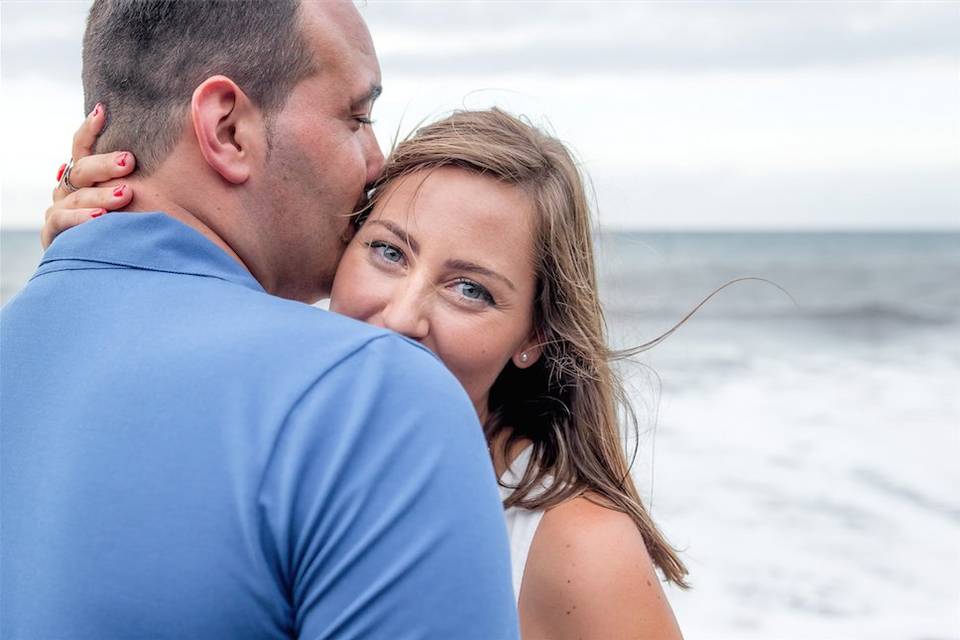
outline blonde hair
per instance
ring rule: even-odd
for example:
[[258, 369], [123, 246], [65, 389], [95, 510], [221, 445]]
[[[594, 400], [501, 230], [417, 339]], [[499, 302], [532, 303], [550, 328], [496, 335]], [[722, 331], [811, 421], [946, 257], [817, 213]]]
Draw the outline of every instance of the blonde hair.
[[[509, 363], [492, 386], [484, 431], [489, 443], [508, 426], [513, 431], [503, 444], [505, 452], [522, 437], [533, 441], [532, 464], [503, 507], [549, 508], [581, 494], [628, 515], [637, 526], [653, 561], [667, 579], [686, 589], [687, 570], [656, 525], [643, 504], [630, 473], [620, 429], [621, 417], [636, 430], [637, 422], [620, 378], [611, 366], [612, 361], [639, 351], [617, 352], [608, 347], [604, 317], [598, 293], [593, 250], [590, 209], [582, 175], [567, 148], [559, 140], [497, 108], [480, 111], [461, 111], [421, 128], [394, 148], [373, 190], [371, 205], [387, 183], [414, 172], [450, 165], [487, 175], [525, 190], [536, 208], [535, 264], [537, 279], [534, 322], [543, 355], [533, 366], [522, 370]], [[530, 495], [547, 474], [555, 480], [545, 493]]]

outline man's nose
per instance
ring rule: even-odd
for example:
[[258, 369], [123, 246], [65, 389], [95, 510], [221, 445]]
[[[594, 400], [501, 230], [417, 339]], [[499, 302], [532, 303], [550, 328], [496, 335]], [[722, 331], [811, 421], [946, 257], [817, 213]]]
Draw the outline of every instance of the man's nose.
[[371, 184], [378, 178], [384, 167], [384, 157], [376, 138], [371, 128], [369, 128], [370, 133], [368, 137], [367, 162], [367, 185]]
[[428, 307], [429, 303], [428, 298], [429, 294], [424, 294], [412, 281], [398, 286], [382, 312], [383, 326], [407, 337], [418, 341], [426, 338], [429, 333]]

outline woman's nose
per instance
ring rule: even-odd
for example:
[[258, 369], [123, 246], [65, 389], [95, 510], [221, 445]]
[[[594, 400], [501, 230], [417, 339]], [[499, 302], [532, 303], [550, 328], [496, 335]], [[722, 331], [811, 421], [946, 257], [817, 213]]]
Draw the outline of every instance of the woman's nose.
[[423, 340], [429, 333], [429, 323], [427, 309], [429, 304], [428, 296], [420, 292], [417, 287], [412, 284], [406, 284], [397, 287], [381, 314], [384, 326], [400, 334], [415, 340]]

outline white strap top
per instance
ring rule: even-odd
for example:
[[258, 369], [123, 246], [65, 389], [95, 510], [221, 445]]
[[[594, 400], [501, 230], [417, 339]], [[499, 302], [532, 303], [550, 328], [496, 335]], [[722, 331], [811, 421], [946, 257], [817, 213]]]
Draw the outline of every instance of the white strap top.
[[[525, 567], [533, 538], [544, 514], [544, 510], [540, 509], [533, 510], [516, 506], [512, 506], [504, 511], [510, 545], [513, 585], [516, 598], [518, 601]], [[502, 501], [509, 497], [522, 478], [530, 462], [533, 448], [532, 443], [520, 453], [501, 477], [500, 481], [503, 486], [499, 487]], [[547, 476], [538, 488], [527, 495], [533, 498], [549, 488], [553, 477]]]

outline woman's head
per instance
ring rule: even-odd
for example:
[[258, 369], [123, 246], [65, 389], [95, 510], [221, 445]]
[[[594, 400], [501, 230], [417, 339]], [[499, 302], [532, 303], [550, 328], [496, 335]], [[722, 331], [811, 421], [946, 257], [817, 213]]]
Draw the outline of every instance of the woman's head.
[[[539, 350], [534, 325], [534, 301], [536, 293], [535, 250], [535, 212], [531, 198], [518, 186], [477, 171], [452, 164], [416, 163], [403, 172], [393, 173], [379, 184], [372, 201], [372, 208], [343, 255], [334, 283], [330, 309], [376, 325], [387, 327], [416, 340], [436, 353], [464, 386], [482, 419], [487, 413], [489, 389], [509, 362], [524, 369], [535, 364]], [[398, 146], [397, 154], [418, 143], [419, 136]]]
[[[334, 283], [331, 309], [400, 331], [432, 348], [468, 390], [491, 442], [505, 428], [512, 434], [503, 447], [523, 437], [534, 442], [532, 473], [525, 477], [507, 503], [544, 508], [588, 491], [631, 516], [640, 528], [652, 557], [669, 578], [682, 583], [683, 568], [642, 507], [630, 477], [619, 430], [618, 403], [624, 400], [620, 383], [612, 371], [594, 265], [590, 209], [582, 175], [570, 152], [559, 140], [501, 110], [463, 111], [421, 128], [394, 149], [373, 192], [369, 214], [362, 214], [357, 234], [346, 251]], [[534, 499], [527, 496], [543, 475], [550, 473], [557, 481], [550, 490]]]
[[[567, 310], [578, 311], [556, 297], [573, 294], [554, 281], [578, 282], [587, 308], [596, 307], [589, 216], [582, 180], [564, 144], [503, 111], [463, 111], [424, 127], [395, 148], [374, 191], [370, 211], [340, 266], [331, 308], [394, 329], [424, 343], [438, 354], [459, 377], [483, 415], [499, 408], [489, 405], [489, 391], [504, 370], [524, 370], [535, 365], [551, 332], [545, 322], [565, 321], [568, 315], [555, 313], [558, 302]], [[486, 272], [447, 269], [448, 264], [482, 266]], [[548, 364], [566, 366], [567, 358], [555, 357]], [[452, 297], [466, 304], [440, 305]], [[463, 300], [464, 293], [479, 300]], [[418, 243], [415, 252], [408, 239]]]

